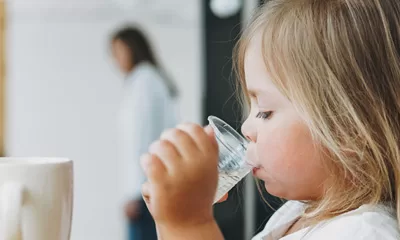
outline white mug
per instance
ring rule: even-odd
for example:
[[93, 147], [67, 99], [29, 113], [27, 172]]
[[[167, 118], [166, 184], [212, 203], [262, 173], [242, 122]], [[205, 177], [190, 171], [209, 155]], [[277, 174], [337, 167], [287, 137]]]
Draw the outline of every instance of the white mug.
[[55, 158], [0, 158], [0, 240], [69, 240], [71, 228], [73, 200], [73, 164], [71, 160]]

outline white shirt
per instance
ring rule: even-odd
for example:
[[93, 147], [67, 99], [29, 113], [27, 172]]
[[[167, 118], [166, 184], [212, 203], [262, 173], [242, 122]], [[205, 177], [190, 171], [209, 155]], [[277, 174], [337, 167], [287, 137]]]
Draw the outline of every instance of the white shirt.
[[271, 218], [268, 222], [264, 230], [253, 238], [253, 240], [330, 240], [396, 240], [400, 239], [400, 233], [395, 215], [395, 210], [381, 205], [374, 206], [370, 205], [364, 205], [357, 209], [343, 214], [326, 221], [321, 222], [316, 226], [312, 228], [305, 228], [286, 236], [282, 237], [293, 223], [297, 220], [304, 211], [306, 205], [297, 201], [289, 201], [280, 208]]
[[127, 78], [125, 82], [120, 111], [118, 118], [118, 135], [120, 184], [122, 193], [123, 201], [141, 198], [141, 186], [145, 181], [145, 177], [140, 165], [140, 159], [141, 155], [147, 152], [151, 144], [158, 139], [164, 130], [175, 126], [177, 121], [176, 117], [175, 104], [162, 77], [154, 66], [148, 63], [140, 63]]

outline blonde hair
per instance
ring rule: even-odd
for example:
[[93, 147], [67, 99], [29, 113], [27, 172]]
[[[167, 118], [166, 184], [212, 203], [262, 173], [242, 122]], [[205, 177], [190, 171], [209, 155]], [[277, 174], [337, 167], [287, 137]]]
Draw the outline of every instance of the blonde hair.
[[306, 216], [317, 221], [324, 220], [359, 207], [364, 204], [388, 204], [397, 209], [397, 219], [400, 220], [400, 153], [399, 149], [400, 129], [400, 1], [396, 0], [271, 0], [264, 4], [246, 29], [238, 43], [236, 50], [236, 69], [239, 76], [245, 103], [249, 104], [244, 75], [244, 61], [246, 50], [252, 38], [257, 34], [262, 34], [262, 50], [266, 68], [274, 83], [293, 104], [304, 119], [317, 143], [328, 152], [323, 160], [334, 179], [322, 199], [309, 203], [309, 210]]

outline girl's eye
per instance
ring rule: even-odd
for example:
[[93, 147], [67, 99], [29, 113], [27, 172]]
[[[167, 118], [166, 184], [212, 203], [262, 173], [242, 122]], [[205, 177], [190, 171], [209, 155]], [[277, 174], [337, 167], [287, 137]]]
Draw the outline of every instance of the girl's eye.
[[271, 117], [273, 112], [272, 111], [268, 111], [266, 112], [259, 112], [256, 116], [256, 118], [265, 119], [269, 119]]

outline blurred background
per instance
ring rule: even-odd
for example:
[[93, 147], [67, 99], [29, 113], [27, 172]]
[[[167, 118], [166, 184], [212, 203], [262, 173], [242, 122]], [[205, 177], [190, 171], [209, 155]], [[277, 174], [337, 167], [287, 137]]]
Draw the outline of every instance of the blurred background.
[[[206, 124], [207, 115], [218, 116], [236, 128], [240, 128], [241, 110], [236, 100], [234, 77], [232, 73], [232, 51], [241, 30], [249, 19], [253, 11], [260, 6], [262, 0], [67, 0], [10, 0], [0, 2], [0, 49], [1, 102], [0, 107], [1, 151], [3, 156], [58, 156], [72, 158], [75, 162], [75, 195], [72, 240], [92, 240], [126, 239], [125, 232], [126, 223], [122, 215], [119, 195], [117, 190], [119, 170], [117, 164], [117, 134], [116, 119], [123, 87], [123, 77], [113, 60], [110, 44], [112, 34], [121, 27], [133, 25], [142, 28], [151, 41], [156, 57], [179, 89], [178, 108], [180, 121]], [[229, 200], [215, 207], [216, 218], [227, 240], [246, 240], [262, 229], [273, 210], [262, 201], [253, 179], [249, 177], [231, 191]], [[265, 197], [273, 207], [278, 207], [281, 202], [265, 193]]]

